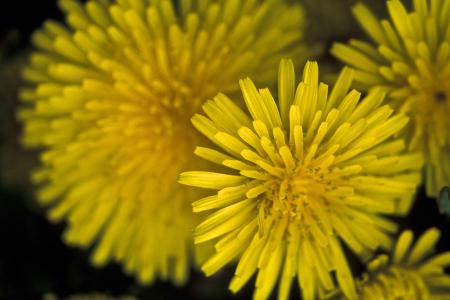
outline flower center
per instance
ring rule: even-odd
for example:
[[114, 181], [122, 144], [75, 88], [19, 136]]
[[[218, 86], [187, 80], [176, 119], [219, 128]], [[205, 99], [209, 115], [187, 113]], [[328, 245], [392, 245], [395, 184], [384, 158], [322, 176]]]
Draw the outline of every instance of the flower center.
[[266, 200], [264, 204], [265, 208], [265, 215], [279, 216], [280, 217], [288, 216], [290, 222], [301, 222], [304, 224], [305, 220], [309, 220], [317, 225], [320, 221], [319, 211], [325, 210], [330, 205], [324, 194], [331, 189], [331, 183], [327, 178], [327, 174], [319, 168], [313, 168], [301, 166], [290, 172], [286, 172], [284, 179], [273, 180], [270, 185], [269, 189], [266, 193]]
[[441, 110], [446, 108], [442, 106], [447, 106], [448, 102], [447, 100], [450, 93], [450, 86], [447, 85], [444, 80], [438, 79], [434, 82], [430, 82], [423, 87], [419, 92], [422, 101], [421, 109], [425, 109], [425, 111], [430, 112], [434, 110]]
[[436, 91], [434, 95], [434, 99], [438, 102], [442, 102], [446, 100], [447, 99], [447, 95], [445, 91]]
[[436, 77], [432, 80], [423, 78], [423, 82], [421, 86], [416, 88], [417, 94], [411, 98], [416, 100], [411, 105], [411, 107], [414, 111], [413, 115], [417, 117], [416, 122], [421, 126], [431, 126], [427, 129], [433, 131], [439, 130], [435, 127], [442, 128], [446, 128], [448, 125], [448, 115], [450, 112], [450, 103], [449, 99], [450, 93], [450, 78], [447, 77], [436, 72]]

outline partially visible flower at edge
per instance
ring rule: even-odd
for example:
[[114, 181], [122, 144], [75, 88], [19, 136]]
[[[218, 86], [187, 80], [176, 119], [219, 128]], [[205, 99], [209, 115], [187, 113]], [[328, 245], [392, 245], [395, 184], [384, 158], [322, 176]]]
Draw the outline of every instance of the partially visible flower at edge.
[[411, 230], [404, 231], [398, 239], [392, 252], [389, 256], [385, 254], [379, 255], [368, 264], [367, 271], [357, 282], [358, 299], [371, 300], [377, 300], [382, 299], [389, 300], [404, 299], [413, 300], [417, 299], [444, 300], [450, 299], [450, 275], [445, 273], [445, 268], [450, 267], [450, 251], [438, 254], [433, 256], [434, 249], [440, 236], [440, 231], [435, 228], [431, 228], [424, 232], [419, 238], [414, 245], [412, 244], [414, 236]]
[[270, 84], [274, 77], [269, 71], [285, 56], [304, 57], [307, 49], [302, 43], [303, 8], [275, 0], [249, 1], [238, 0], [184, 1], [153, 0], [89, 1], [85, 4], [72, 0], [63, 0], [58, 3], [66, 15], [68, 27], [49, 20], [32, 38], [37, 50], [31, 56], [30, 66], [24, 70], [24, 76], [29, 85], [20, 94], [25, 103], [18, 114], [24, 125], [23, 143], [26, 147], [42, 149], [41, 157], [42, 165], [33, 175], [33, 181], [39, 185], [38, 202], [48, 208], [48, 218], [53, 221], [67, 221], [68, 225], [63, 237], [66, 243], [87, 248], [93, 246], [92, 262], [100, 266], [112, 259], [122, 263], [126, 272], [135, 275], [143, 283], [149, 283], [157, 278], [173, 280], [177, 284], [183, 284], [187, 279], [192, 252], [192, 230], [197, 221], [190, 207], [191, 200], [200, 197], [201, 193], [187, 190], [176, 182], [180, 171], [205, 165], [191, 154], [200, 136], [191, 127], [189, 120], [204, 100], [222, 90], [232, 92], [238, 89], [237, 80], [246, 75], [255, 76], [261, 83]]
[[358, 21], [374, 42], [372, 43], [354, 39], [349, 41], [348, 45], [337, 43], [331, 49], [332, 54], [350, 66], [355, 68], [355, 80], [367, 89], [384, 87], [388, 92], [387, 102], [397, 110], [410, 116], [411, 120], [406, 132], [407, 142], [411, 151], [423, 151], [425, 159], [425, 181], [427, 196], [437, 197], [441, 188], [450, 184], [450, 0], [435, 1], [421, 0], [414, 0], [414, 10], [409, 14], [399, 0], [386, 1], [391, 20], [378, 20], [366, 6], [360, 3], [353, 7], [353, 13]]
[[423, 162], [421, 154], [406, 153], [403, 138], [392, 138], [404, 128], [409, 119], [402, 114], [394, 114], [388, 105], [381, 106], [384, 94], [377, 89], [360, 101], [360, 92], [349, 90], [353, 77], [353, 70], [344, 68], [329, 95], [327, 85], [318, 82], [318, 64], [312, 61], [305, 65], [302, 82], [296, 87], [293, 62], [285, 59], [280, 63], [278, 85], [278, 104], [267, 87], [259, 90], [249, 78], [241, 80], [240, 85], [250, 116], [233, 103], [226, 95], [220, 94], [202, 106], [207, 116], [197, 114], [192, 119], [194, 126], [222, 150], [198, 147], [195, 152], [201, 158], [232, 169], [227, 173], [193, 171], [182, 173], [179, 180], [182, 184], [203, 188], [217, 190], [217, 193], [192, 203], [195, 212], [214, 211], [196, 227], [194, 234], [195, 244], [215, 240], [216, 253], [201, 268], [210, 276], [237, 258], [239, 262], [229, 287], [235, 293], [257, 272], [254, 299], [267, 299], [279, 279], [278, 297], [287, 300], [293, 278], [297, 276], [304, 300], [322, 297], [338, 285], [349, 299], [355, 297], [356, 291], [352, 274], [341, 246], [341, 240], [362, 259], [367, 259], [377, 247], [391, 248], [391, 234], [397, 231], [396, 224], [384, 216], [402, 216], [408, 212], [418, 183]]

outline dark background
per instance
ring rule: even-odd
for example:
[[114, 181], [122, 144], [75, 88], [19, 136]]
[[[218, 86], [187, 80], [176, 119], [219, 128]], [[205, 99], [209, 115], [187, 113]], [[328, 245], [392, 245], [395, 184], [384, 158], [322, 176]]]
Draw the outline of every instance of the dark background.
[[[79, 249], [66, 247], [60, 239], [64, 224], [54, 225], [47, 222], [43, 211], [33, 203], [33, 188], [28, 179], [28, 173], [37, 161], [36, 153], [23, 151], [17, 142], [21, 127], [15, 122], [14, 112], [18, 102], [16, 95], [20, 83], [20, 69], [26, 62], [30, 50], [29, 39], [31, 32], [40, 26], [46, 18], [63, 19], [54, 1], [48, 0], [31, 1], [17, 0], [15, 1], [3, 1], [0, 11], [0, 299], [39, 299], [49, 292], [62, 298], [74, 294], [86, 294], [94, 292], [104, 292], [112, 296], [131, 295], [144, 299], [250, 299], [253, 289], [253, 282], [249, 283], [239, 294], [233, 295], [226, 290], [233, 273], [233, 267], [226, 269], [207, 280], [199, 271], [193, 271], [189, 282], [185, 287], [176, 288], [169, 283], [157, 282], [149, 287], [139, 286], [133, 279], [123, 274], [119, 265], [112, 263], [101, 269], [95, 269], [89, 265], [89, 253]], [[353, 0], [303, 0], [310, 18], [306, 39], [312, 42], [322, 42], [325, 50], [334, 41], [343, 41], [362, 35], [349, 13], [349, 7]], [[442, 236], [438, 246], [439, 251], [450, 250], [449, 219], [439, 214], [435, 200], [426, 198], [421, 187], [414, 207], [407, 219], [400, 220], [402, 229], [411, 228], [418, 235], [431, 226], [435, 226], [442, 230]], [[340, 65], [332, 59], [326, 50], [319, 58], [321, 70], [337, 71]], [[384, 1], [365, 1], [381, 15], [385, 12]], [[290, 298], [299, 299], [299, 294], [297, 284], [294, 283]], [[354, 271], [363, 271], [362, 266], [355, 264]], [[277, 295], [274, 289], [273, 298]], [[379, 3], [374, 8], [374, 2]]]

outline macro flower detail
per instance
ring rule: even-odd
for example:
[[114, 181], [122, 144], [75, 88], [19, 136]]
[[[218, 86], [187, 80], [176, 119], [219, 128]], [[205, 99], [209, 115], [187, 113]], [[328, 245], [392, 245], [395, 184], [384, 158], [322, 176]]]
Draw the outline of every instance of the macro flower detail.
[[450, 23], [450, 0], [437, 1], [415, 0], [413, 12], [408, 12], [399, 0], [389, 0], [387, 6], [391, 21], [385, 20], [379, 21], [364, 4], [354, 5], [353, 12], [357, 20], [372, 39], [373, 43], [352, 39], [347, 45], [336, 42], [331, 51], [336, 57], [355, 69], [355, 80], [367, 90], [374, 87], [383, 87], [388, 91], [387, 100], [397, 110], [410, 116], [411, 121], [406, 131], [407, 142], [412, 151], [420, 150], [425, 154], [425, 183], [428, 196], [436, 197], [443, 186], [450, 185], [450, 44], [450, 33], [448, 24]]
[[68, 244], [93, 248], [92, 262], [100, 266], [113, 259], [123, 264], [126, 272], [134, 275], [144, 284], [159, 278], [171, 280], [178, 285], [186, 281], [192, 254], [192, 230], [197, 222], [189, 204], [201, 195], [177, 184], [178, 175], [184, 170], [203, 166], [204, 162], [195, 157], [192, 153], [200, 136], [188, 122], [204, 100], [222, 91], [238, 91], [237, 79], [251, 74], [261, 83], [270, 84], [275, 77], [270, 72], [284, 56], [305, 57], [306, 49], [302, 42], [303, 11], [300, 6], [281, 3], [276, 0], [247, 1], [241, 0], [180, 1], [157, 0], [91, 0], [85, 4], [72, 0], [63, 0], [59, 3], [66, 16], [67, 26], [48, 20], [32, 39], [37, 50], [31, 55], [31, 63], [24, 71], [24, 76], [29, 85], [20, 93], [24, 103], [18, 114], [24, 128], [23, 145], [41, 149], [41, 166], [33, 175], [33, 181], [39, 185], [38, 200], [48, 208], [48, 218], [53, 221], [66, 221], [68, 225], [63, 238]]
[[381, 104], [384, 95], [381, 90], [374, 90], [360, 101], [360, 93], [350, 89], [354, 71], [344, 68], [329, 95], [327, 84], [319, 83], [318, 64], [310, 61], [304, 67], [303, 79], [296, 88], [293, 62], [289, 60], [281, 60], [278, 76], [278, 103], [268, 88], [258, 89], [249, 78], [240, 81], [241, 90], [249, 113], [243, 111], [227, 96], [220, 94], [202, 106], [207, 116], [196, 114], [192, 119], [193, 125], [221, 150], [197, 146], [195, 153], [204, 159], [228, 168], [229, 172], [190, 171], [180, 174], [180, 182], [186, 185], [216, 190], [217, 193], [193, 202], [194, 212], [214, 211], [195, 228], [194, 243], [215, 240], [216, 253], [203, 264], [202, 269], [208, 277], [235, 260], [239, 261], [230, 286], [231, 291], [236, 292], [257, 272], [254, 299], [266, 299], [279, 279], [278, 297], [287, 300], [293, 278], [297, 276], [303, 299], [314, 299], [339, 286], [347, 297], [355, 298], [356, 290], [352, 275], [342, 248], [342, 242], [364, 260], [378, 247], [388, 248], [392, 245], [390, 235], [396, 231], [396, 224], [385, 216], [406, 214], [409, 210], [416, 187], [420, 180], [420, 172], [423, 162], [421, 154], [406, 153], [404, 141], [397, 135], [409, 120], [402, 114], [394, 114], [389, 106]]
[[450, 265], [450, 251], [431, 256], [433, 252], [440, 235], [439, 229], [431, 228], [421, 235], [414, 245], [412, 244], [413, 240], [413, 233], [409, 230], [403, 232], [398, 239], [391, 255], [379, 255], [368, 264], [367, 273], [357, 282], [359, 299], [375, 300], [382, 299], [390, 300], [403, 299], [415, 300], [416, 299], [428, 299], [439, 300], [450, 299], [450, 276], [444, 272]]

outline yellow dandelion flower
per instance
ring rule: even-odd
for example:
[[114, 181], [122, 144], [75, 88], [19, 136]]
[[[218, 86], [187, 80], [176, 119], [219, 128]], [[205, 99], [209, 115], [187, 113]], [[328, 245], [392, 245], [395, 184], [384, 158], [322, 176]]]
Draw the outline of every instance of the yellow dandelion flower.
[[414, 0], [414, 11], [408, 12], [399, 0], [386, 1], [391, 20], [378, 20], [366, 6], [358, 4], [353, 7], [353, 13], [363, 28], [373, 40], [374, 44], [359, 40], [351, 40], [348, 45], [336, 43], [330, 52], [349, 65], [356, 68], [355, 80], [368, 89], [372, 87], [385, 87], [388, 92], [389, 103], [401, 112], [408, 114], [412, 118], [406, 134], [410, 149], [423, 151], [425, 157], [426, 189], [429, 196], [436, 197], [443, 186], [450, 185], [450, 32], [450, 0], [436, 1]]
[[417, 241], [413, 246], [413, 233], [409, 230], [402, 233], [397, 241], [393, 252], [390, 256], [384, 255], [380, 255], [373, 260], [368, 265], [368, 270], [358, 282], [358, 299], [373, 300], [385, 299], [386, 300], [394, 300], [398, 299], [417, 300], [421, 299], [446, 300], [450, 299], [450, 276], [445, 273], [445, 268], [450, 267], [450, 251], [445, 252], [434, 256], [431, 256], [440, 235], [439, 229], [431, 228], [426, 231]]
[[29, 147], [42, 147], [42, 166], [32, 177], [41, 186], [38, 195], [40, 203], [49, 207], [49, 219], [57, 221], [66, 220], [68, 224], [64, 237], [67, 243], [84, 247], [94, 245], [93, 262], [99, 266], [112, 259], [122, 262], [127, 272], [137, 275], [141, 282], [150, 282], [157, 278], [170, 279], [179, 284], [185, 282], [188, 272], [192, 231], [195, 221], [190, 205], [192, 199], [200, 197], [198, 192], [188, 192], [176, 182], [181, 171], [198, 165], [192, 153], [199, 135], [191, 127], [189, 120], [205, 98], [214, 96], [219, 90], [238, 91], [237, 79], [250, 73], [263, 83], [272, 81], [270, 71], [283, 56], [302, 56], [305, 52], [300, 40], [302, 36], [303, 12], [301, 7], [274, 0], [245, 1], [241, 0], [180, 1], [158, 0], [93, 0], [83, 4], [74, 0], [63, 0], [59, 3], [67, 18], [67, 26], [49, 20], [32, 38], [37, 50], [32, 54], [30, 66], [23, 73], [30, 86], [20, 94], [26, 105], [18, 112], [24, 126], [23, 143]]
[[396, 225], [383, 215], [402, 215], [408, 212], [416, 186], [420, 180], [421, 154], [404, 153], [404, 141], [394, 137], [409, 121], [403, 114], [394, 114], [389, 105], [380, 106], [384, 95], [380, 90], [373, 91], [360, 102], [360, 93], [354, 90], [349, 91], [353, 76], [352, 69], [344, 69], [329, 96], [327, 85], [318, 82], [318, 65], [314, 62], [306, 63], [302, 81], [296, 89], [293, 63], [284, 59], [280, 64], [278, 86], [278, 106], [268, 88], [258, 90], [250, 79], [241, 80], [240, 85], [250, 116], [233, 103], [227, 96], [220, 94], [202, 106], [208, 117], [197, 114], [191, 119], [196, 128], [223, 150], [221, 151], [203, 147], [196, 148], [196, 154], [205, 159], [232, 169], [232, 173], [220, 173], [197, 171], [181, 173], [180, 182], [187, 185], [217, 190], [216, 194], [193, 202], [194, 212], [215, 211], [197, 226], [194, 233], [194, 242], [199, 243], [220, 238], [215, 245], [216, 253], [201, 267], [208, 277], [238, 257], [239, 262], [229, 289], [236, 293], [257, 272], [255, 299], [267, 299], [279, 277], [279, 299], [288, 297], [293, 278], [297, 275], [304, 299], [312, 299], [339, 285], [348, 297], [356, 295], [353, 278], [341, 245], [341, 239], [354, 252], [364, 258], [379, 246], [386, 248], [391, 246], [390, 234], [396, 231]]

